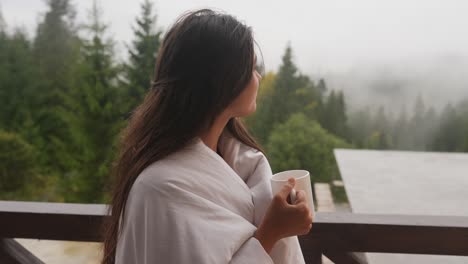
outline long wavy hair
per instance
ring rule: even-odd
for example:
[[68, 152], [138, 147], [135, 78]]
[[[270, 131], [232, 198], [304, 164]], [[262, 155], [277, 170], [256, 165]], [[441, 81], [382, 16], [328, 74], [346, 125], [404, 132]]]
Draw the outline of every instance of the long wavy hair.
[[[243, 90], [252, 78], [254, 69], [253, 63], [255, 54], [253, 34], [251, 29], [230, 15], [206, 9], [187, 13], [179, 18], [165, 34], [156, 62], [155, 73], [151, 87], [142, 104], [138, 106], [131, 116], [128, 124], [121, 136], [118, 156], [113, 167], [114, 183], [108, 221], [104, 225], [104, 248], [102, 264], [114, 264], [117, 243], [119, 236], [119, 221], [124, 219], [126, 202], [130, 191], [139, 174], [151, 164], [181, 149], [211, 125], [215, 119]], [[262, 150], [238, 117], [229, 120], [226, 129], [237, 139], [247, 145], [258, 150]]]

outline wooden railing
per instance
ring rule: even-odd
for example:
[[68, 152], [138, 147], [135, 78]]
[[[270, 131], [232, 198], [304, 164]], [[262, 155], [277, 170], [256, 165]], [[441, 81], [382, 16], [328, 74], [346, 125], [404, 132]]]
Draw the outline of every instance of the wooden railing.
[[[322, 253], [335, 263], [367, 263], [361, 252], [404, 253], [468, 256], [468, 217], [385, 215], [367, 215], [348, 213], [317, 213], [311, 233], [300, 238], [302, 250], [307, 263], [321, 263]], [[23, 202], [0, 202], [0, 263], [43, 263], [11, 238], [27, 238], [57, 240], [101, 242], [100, 227], [106, 216], [106, 205], [98, 205]]]

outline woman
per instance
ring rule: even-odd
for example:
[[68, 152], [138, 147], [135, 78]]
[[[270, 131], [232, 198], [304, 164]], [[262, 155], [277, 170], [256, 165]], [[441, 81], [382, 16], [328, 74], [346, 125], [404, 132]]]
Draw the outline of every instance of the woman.
[[158, 57], [152, 88], [141, 105], [134, 112], [122, 138], [120, 154], [115, 166], [116, 182], [112, 199], [112, 213], [105, 237], [103, 263], [305, 263], [296, 236], [308, 233], [312, 225], [312, 219], [303, 192], [298, 192], [296, 202], [288, 205], [287, 198], [295, 183], [293, 179], [273, 198], [270, 185], [271, 169], [259, 146], [249, 134], [238, 118], [253, 113], [256, 108], [256, 95], [261, 77], [256, 70], [256, 61], [252, 31], [231, 16], [204, 9], [183, 15], [165, 35]]

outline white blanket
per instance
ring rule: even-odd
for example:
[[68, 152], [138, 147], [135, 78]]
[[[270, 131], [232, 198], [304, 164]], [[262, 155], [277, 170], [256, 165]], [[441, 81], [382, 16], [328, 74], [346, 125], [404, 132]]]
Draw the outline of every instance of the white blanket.
[[241, 264], [258, 263], [305, 263], [297, 237], [284, 238], [276, 243], [271, 254], [267, 254], [257, 239], [253, 237], [257, 227], [261, 222], [272, 198], [271, 187], [269, 181], [272, 174], [268, 161], [262, 153], [243, 144], [224, 132], [218, 144], [224, 159], [205, 145], [199, 138], [182, 150], [154, 163], [143, 171], [133, 185], [127, 202], [125, 219], [117, 247], [116, 264], [191, 263], [237, 263]]

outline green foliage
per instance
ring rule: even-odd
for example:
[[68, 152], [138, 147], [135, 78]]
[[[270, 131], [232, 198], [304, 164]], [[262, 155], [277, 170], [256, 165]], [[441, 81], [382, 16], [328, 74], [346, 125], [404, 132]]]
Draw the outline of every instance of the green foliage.
[[[0, 127], [6, 130], [11, 131], [20, 132], [24, 126], [28, 126], [31, 122], [31, 116], [34, 109], [31, 108], [34, 98], [34, 91], [35, 85], [33, 81], [35, 71], [32, 65], [32, 50], [31, 45], [24, 32], [20, 30], [16, 30], [11, 36], [4, 33], [0, 33], [0, 82], [1, 86], [0, 93]], [[33, 135], [24, 135], [28, 137]], [[17, 107], [22, 104], [21, 108]]]
[[410, 134], [409, 125], [410, 120], [408, 118], [406, 107], [403, 107], [401, 110], [399, 115], [392, 128], [392, 141], [394, 144], [394, 148], [402, 150], [408, 149], [410, 145], [410, 141], [411, 139], [407, 136]]
[[320, 79], [317, 86], [306, 76], [300, 74], [292, 58], [292, 49], [288, 46], [283, 57], [283, 62], [277, 74], [269, 73], [261, 82], [257, 99], [257, 112], [252, 116], [247, 118], [247, 122], [253, 133], [266, 147], [273, 170], [277, 171], [298, 168], [306, 169], [312, 172], [314, 176], [314, 181], [329, 181], [339, 177], [333, 154], [333, 147], [345, 147], [350, 145], [322, 128], [318, 120], [326, 124], [331, 132], [346, 138], [348, 133], [346, 111], [343, 92], [335, 93], [333, 90], [326, 100], [322, 98], [327, 91], [325, 81]]
[[351, 126], [351, 141], [360, 148], [410, 150], [425, 151], [464, 152], [468, 151], [468, 99], [456, 105], [448, 104], [439, 116], [433, 107], [426, 107], [420, 94], [415, 101], [414, 108], [412, 115], [408, 116], [405, 106], [402, 108], [397, 118], [393, 118], [384, 111], [383, 107], [380, 107], [376, 114], [372, 114], [372, 108], [362, 109], [357, 112], [351, 114], [350, 122]]
[[[344, 95], [342, 91], [337, 92], [331, 91], [326, 100], [321, 111], [320, 122], [325, 129], [337, 136], [343, 138], [348, 139], [349, 133], [347, 123], [346, 107], [344, 97]], [[321, 79], [320, 87], [326, 87], [325, 82]], [[324, 88], [319, 89], [324, 90]]]
[[274, 172], [293, 169], [304, 169], [311, 172], [313, 182], [328, 182], [340, 178], [333, 152], [333, 148], [342, 148], [351, 147], [346, 142], [332, 135], [322, 128], [319, 123], [306, 117], [303, 113], [298, 113], [293, 115], [284, 123], [275, 128], [270, 137], [267, 147], [267, 153]]
[[[445, 124], [456, 123], [459, 131], [464, 131], [459, 125], [463, 123], [458, 120], [449, 121], [454, 118], [455, 112], [446, 113], [446, 117], [439, 117], [433, 107], [426, 108], [421, 96], [419, 95], [416, 100], [414, 105], [414, 109], [411, 115], [407, 114], [406, 107], [403, 107], [397, 117], [395, 118], [385, 110], [382, 106], [376, 111], [368, 107], [350, 114], [350, 119], [351, 141], [357, 146], [361, 148], [380, 149], [415, 150], [423, 151], [438, 150], [442, 150], [439, 146], [449, 138], [442, 139], [443, 135], [436, 135], [439, 124], [445, 120], [450, 120]], [[460, 145], [459, 140], [460, 136], [458, 134], [456, 145]], [[460, 132], [452, 132], [456, 134]], [[435, 139], [436, 136], [440, 139]]]
[[105, 189], [109, 182], [111, 162], [114, 157], [116, 136], [124, 123], [122, 119], [122, 110], [118, 103], [119, 99], [118, 89], [115, 85], [119, 67], [113, 63], [113, 43], [111, 39], [104, 40], [107, 27], [101, 20], [101, 13], [95, 1], [89, 19], [90, 23], [86, 27], [89, 38], [84, 40], [84, 45], [82, 51], [83, 60], [80, 66], [80, 78], [79, 86], [74, 87], [66, 101], [66, 107], [60, 112], [66, 121], [69, 128], [72, 141], [67, 145], [69, 153], [73, 154], [73, 162], [69, 164], [69, 171], [64, 175], [62, 190], [66, 201], [75, 202], [101, 202], [104, 195]]
[[153, 12], [153, 3], [148, 0], [145, 0], [141, 5], [141, 12], [140, 16], [136, 18], [136, 27], [133, 28], [134, 38], [131, 47], [128, 48], [129, 56], [129, 63], [125, 65], [126, 82], [124, 83], [125, 89], [125, 107], [128, 113], [141, 102], [150, 86], [154, 73], [154, 68], [157, 57], [157, 55], [161, 42], [161, 36], [162, 32], [156, 29], [156, 16]]
[[468, 130], [468, 103], [463, 102], [456, 108], [449, 104], [447, 105], [441, 115], [441, 121], [439, 126], [435, 132], [435, 135], [432, 144], [432, 148], [437, 151], [458, 152], [467, 151]]
[[413, 116], [408, 125], [408, 131], [411, 131], [410, 136], [407, 143], [407, 147], [413, 150], [428, 150], [428, 143], [433, 137], [434, 130], [436, 129], [437, 117], [434, 109], [432, 108], [427, 109], [421, 95], [419, 95], [416, 100], [414, 107], [414, 112]]
[[[134, 38], [128, 48], [128, 62], [117, 63], [112, 39], [107, 37], [107, 26], [103, 21], [96, 1], [85, 24], [79, 27], [74, 22], [75, 12], [70, 0], [47, 0], [47, 9], [39, 22], [36, 37], [32, 41], [21, 29], [9, 30], [0, 13], [0, 199], [17, 199], [66, 202], [105, 202], [109, 199], [110, 169], [116, 150], [117, 135], [126, 122], [125, 116], [140, 103], [150, 86], [161, 41], [161, 31], [156, 28], [156, 15], [153, 11], [153, 2], [144, 0], [133, 28]], [[252, 132], [266, 148], [274, 171], [298, 168], [310, 170], [314, 181], [330, 181], [339, 178], [332, 149], [351, 147], [346, 141], [359, 148], [452, 151], [468, 151], [468, 101], [455, 105], [448, 105], [440, 116], [434, 109], [425, 105], [421, 95], [417, 97], [413, 108], [387, 111], [382, 107], [367, 107], [349, 113], [343, 92], [328, 88], [325, 79], [319, 79], [316, 83], [300, 71], [294, 62], [292, 48], [287, 46], [278, 71], [268, 73], [262, 80], [257, 98], [257, 113], [245, 119]], [[344, 191], [337, 187], [333, 191], [335, 198], [345, 200]], [[399, 114], [395, 119], [391, 114]]]
[[350, 135], [352, 144], [359, 148], [363, 148], [365, 144], [364, 142], [372, 128], [371, 127], [370, 118], [371, 120], [371, 114], [369, 109], [361, 109], [357, 111], [350, 114], [349, 122], [350, 126]]
[[296, 66], [293, 61], [292, 49], [289, 45], [286, 49], [282, 59], [282, 64], [279, 70], [274, 84], [274, 88], [270, 108], [270, 115], [272, 127], [285, 121], [289, 118], [291, 114], [302, 112], [307, 112], [308, 115], [313, 113], [314, 108], [313, 105], [316, 104], [319, 99], [317, 90], [312, 81], [307, 76], [300, 74]]
[[248, 119], [248, 123], [253, 133], [259, 140], [262, 144], [266, 144], [271, 131], [278, 125], [286, 121], [292, 114], [302, 112], [311, 117], [316, 118], [321, 99], [320, 94], [312, 81], [307, 76], [300, 74], [296, 66], [293, 61], [291, 46], [288, 46], [282, 59], [282, 64], [279, 69], [278, 73], [274, 75], [274, 78], [268, 80], [267, 84], [260, 86], [261, 90], [265, 89], [269, 92], [262, 92], [259, 98], [257, 111], [254, 116]]
[[34, 66], [38, 69], [40, 82], [39, 89], [39, 93], [35, 96], [40, 96], [39, 104], [56, 105], [60, 105], [63, 94], [69, 91], [75, 79], [76, 69], [76, 63], [79, 57], [79, 51], [81, 43], [77, 33], [77, 29], [74, 23], [75, 11], [69, 0], [47, 0], [48, 10], [43, 19], [38, 25], [36, 35], [33, 46], [34, 56]]
[[71, 142], [70, 129], [67, 125], [67, 120], [60, 114], [60, 110], [65, 107], [64, 102], [77, 79], [77, 63], [79, 59], [79, 50], [81, 43], [78, 37], [74, 23], [75, 12], [69, 0], [51, 0], [46, 2], [48, 9], [42, 21], [39, 23], [33, 45], [33, 64], [38, 76], [29, 76], [30, 80], [34, 81], [37, 86], [34, 92], [34, 100], [31, 104], [34, 110], [32, 117], [33, 127], [37, 128], [40, 137], [31, 141], [41, 153], [41, 161], [43, 169], [49, 174], [65, 174], [69, 167], [71, 156], [65, 147]]
[[26, 183], [34, 179], [37, 172], [36, 169], [36, 162], [35, 158], [36, 154], [34, 148], [17, 134], [0, 131], [0, 192], [2, 195], [14, 192], [18, 192], [24, 185]]
[[245, 121], [252, 134], [256, 136], [257, 140], [262, 144], [266, 144], [267, 140], [271, 127], [271, 126], [264, 120], [268, 118], [268, 110], [270, 106], [274, 90], [274, 86], [276, 78], [276, 74], [273, 72], [269, 72], [262, 80], [259, 85], [257, 97], [257, 109], [255, 113], [247, 117]]
[[336, 204], [349, 203], [345, 188], [341, 186], [334, 186], [332, 183], [331, 185], [331, 190], [333, 198], [334, 203]]
[[382, 150], [391, 149], [392, 143], [390, 138], [386, 133], [385, 131], [376, 131], [370, 135], [366, 140], [364, 144], [364, 147], [370, 149], [377, 149]]

